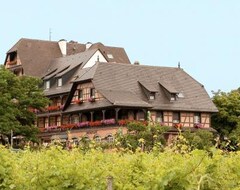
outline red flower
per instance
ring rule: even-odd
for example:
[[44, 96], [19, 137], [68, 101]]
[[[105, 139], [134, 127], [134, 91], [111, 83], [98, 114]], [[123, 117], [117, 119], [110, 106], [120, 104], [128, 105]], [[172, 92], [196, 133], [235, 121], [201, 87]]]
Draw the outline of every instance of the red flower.
[[102, 125], [102, 122], [100, 121], [96, 121], [92, 122], [89, 122], [89, 124], [91, 127], [100, 126]]

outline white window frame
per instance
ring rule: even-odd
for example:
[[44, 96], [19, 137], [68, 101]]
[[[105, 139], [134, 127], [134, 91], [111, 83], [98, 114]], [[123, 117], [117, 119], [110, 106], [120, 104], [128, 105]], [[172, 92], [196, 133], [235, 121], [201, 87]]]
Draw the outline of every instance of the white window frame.
[[48, 80], [46, 81], [45, 82], [45, 89], [49, 89], [50, 87], [50, 81]]
[[199, 113], [194, 113], [194, 124], [201, 123], [201, 114]]
[[57, 86], [60, 87], [62, 86], [62, 78], [58, 78], [57, 81]]

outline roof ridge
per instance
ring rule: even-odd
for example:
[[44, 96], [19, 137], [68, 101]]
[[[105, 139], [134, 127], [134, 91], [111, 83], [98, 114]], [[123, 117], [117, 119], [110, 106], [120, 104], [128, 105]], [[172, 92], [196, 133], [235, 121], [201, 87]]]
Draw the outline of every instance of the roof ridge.
[[[158, 68], [162, 68], [175, 69], [173, 70], [177, 69], [176, 70], [180, 68], [176, 67], [164, 66], [148, 65], [137, 65], [131, 64], [121, 63], [111, 62], [107, 62], [107, 64], [116, 65], [126, 66], [139, 67], [145, 67], [152, 68], [156, 67]], [[105, 62], [98, 62], [101, 64], [105, 64]], [[115, 64], [112, 64], [113, 63]]]

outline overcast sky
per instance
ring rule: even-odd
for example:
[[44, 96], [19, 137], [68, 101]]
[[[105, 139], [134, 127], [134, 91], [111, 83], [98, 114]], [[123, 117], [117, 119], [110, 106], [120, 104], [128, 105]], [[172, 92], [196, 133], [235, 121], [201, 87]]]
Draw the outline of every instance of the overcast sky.
[[211, 90], [216, 91], [219, 89], [226, 92], [239, 87], [240, 56], [240, 0], [201, 0], [197, 1], [187, 0], [172, 0], [166, 1], [158, 0], [118, 0], [83, 0], [44, 0], [38, 1], [26, 0], [16, 1], [1, 1], [0, 19], [1, 23], [0, 58], [0, 63], [4, 62], [6, 52], [21, 38], [27, 38], [49, 40], [49, 28], [51, 28], [53, 41], [57, 41], [61, 39], [72, 40], [82, 43], [91, 42], [101, 42], [106, 45], [124, 47], [131, 61], [137, 60], [143, 65], [149, 65], [177, 67], [179, 60], [182, 68], [198, 81], [204, 85], [210, 96], [212, 96]]

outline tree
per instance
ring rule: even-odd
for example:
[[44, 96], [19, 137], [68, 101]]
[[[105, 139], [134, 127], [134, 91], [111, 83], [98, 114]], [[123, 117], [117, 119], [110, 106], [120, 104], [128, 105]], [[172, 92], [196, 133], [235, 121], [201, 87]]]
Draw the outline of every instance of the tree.
[[143, 150], [147, 151], [151, 151], [155, 145], [165, 145], [166, 141], [165, 142], [164, 133], [170, 128], [162, 126], [149, 122], [149, 124], [143, 122], [135, 121], [133, 122], [129, 122], [127, 125], [128, 133], [124, 135], [116, 134], [116, 138], [119, 144], [122, 148], [128, 148], [134, 151], [138, 148], [140, 148]]
[[41, 80], [33, 77], [24, 76], [18, 77], [8, 70], [0, 66], [0, 134], [10, 137], [11, 131], [13, 131], [14, 135], [24, 135], [27, 139], [31, 140], [35, 139], [36, 135], [38, 131], [36, 127], [34, 127], [35, 118], [36, 116], [33, 110], [41, 109], [41, 108], [46, 106], [48, 102], [48, 99], [44, 97], [43, 91], [39, 87], [41, 83]]
[[236, 133], [240, 134], [240, 88], [239, 88], [228, 93], [219, 91], [215, 93], [214, 92], [213, 100], [219, 111], [218, 113], [212, 115], [212, 126], [220, 133], [221, 137], [230, 138], [233, 147], [234, 143], [236, 146], [240, 141], [239, 137]]

